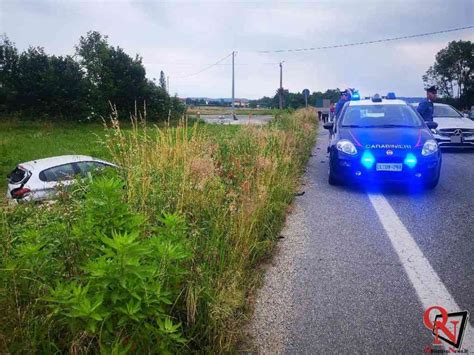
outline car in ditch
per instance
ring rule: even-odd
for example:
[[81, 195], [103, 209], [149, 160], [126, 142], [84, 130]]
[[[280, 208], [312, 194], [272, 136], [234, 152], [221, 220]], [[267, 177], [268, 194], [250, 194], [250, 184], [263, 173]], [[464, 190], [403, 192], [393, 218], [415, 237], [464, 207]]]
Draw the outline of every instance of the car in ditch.
[[[474, 121], [466, 117], [450, 105], [444, 104], [434, 103], [433, 120], [438, 124], [437, 128], [433, 130], [434, 136], [437, 141], [440, 148], [474, 148]], [[418, 104], [413, 104], [413, 107], [416, 108]]]
[[85, 176], [94, 170], [106, 168], [118, 168], [115, 164], [88, 156], [82, 155], [65, 155], [34, 160], [18, 164], [14, 170], [7, 177], [8, 181], [7, 198], [19, 202], [48, 200], [56, 196], [60, 188], [70, 186], [78, 176]]
[[329, 175], [328, 180], [330, 185], [362, 181], [367, 181], [389, 183], [398, 182], [419, 183], [427, 188], [435, 188], [439, 181], [442, 158], [440, 150], [431, 130], [437, 128], [437, 122], [424, 122], [420, 115], [404, 101], [396, 99], [394, 93], [383, 98], [377, 95], [371, 98], [362, 100], [352, 100], [345, 105], [337, 121], [324, 124], [324, 128], [330, 130], [331, 134], [329, 145]]

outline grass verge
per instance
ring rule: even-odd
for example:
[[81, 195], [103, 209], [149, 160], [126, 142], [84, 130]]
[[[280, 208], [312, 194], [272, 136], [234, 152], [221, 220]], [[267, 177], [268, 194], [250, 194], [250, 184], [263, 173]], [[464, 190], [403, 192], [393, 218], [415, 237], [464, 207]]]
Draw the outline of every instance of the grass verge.
[[292, 200], [315, 138], [316, 120], [312, 110], [300, 110], [292, 114], [280, 115], [267, 127], [215, 127], [199, 124], [161, 129], [137, 122], [124, 132], [113, 119], [113, 127], [105, 132], [102, 138], [110, 158], [122, 167], [119, 174], [100, 176], [87, 183], [82, 182], [61, 196], [57, 203], [47, 206], [23, 205], [13, 207], [3, 206], [0, 215], [1, 248], [0, 275], [0, 346], [10, 352], [192, 352], [226, 352], [234, 350], [244, 318], [246, 296], [256, 282], [256, 267], [261, 260], [269, 256], [284, 222], [287, 207]]

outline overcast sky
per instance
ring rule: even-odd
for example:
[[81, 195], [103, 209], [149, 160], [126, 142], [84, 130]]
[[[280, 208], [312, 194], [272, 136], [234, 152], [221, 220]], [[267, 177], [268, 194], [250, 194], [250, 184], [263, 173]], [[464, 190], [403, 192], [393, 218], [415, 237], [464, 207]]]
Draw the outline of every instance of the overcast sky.
[[394, 91], [400, 96], [424, 96], [422, 75], [434, 61], [435, 54], [453, 40], [474, 40], [474, 30], [468, 30], [406, 40], [352, 47], [305, 52], [261, 54], [259, 50], [303, 48], [364, 41], [429, 32], [474, 24], [474, 0], [351, 1], [277, 2], [233, 2], [175, 1], [171, 2], [145, 1], [20, 1], [0, 0], [0, 32], [6, 34], [22, 51], [30, 45], [44, 47], [48, 53], [59, 55], [72, 54], [80, 36], [93, 29], [109, 37], [109, 43], [124, 48], [132, 57], [137, 53], [141, 55], [149, 78], [159, 78], [160, 69], [169, 75], [171, 92], [183, 96], [231, 97], [231, 58], [198, 75], [186, 77], [217, 61], [234, 50], [238, 52], [236, 58], [236, 97], [256, 98], [273, 95], [279, 84], [279, 61], [284, 60], [283, 86], [291, 91], [300, 91], [307, 88], [313, 91], [323, 91], [329, 88], [357, 87], [363, 95]]

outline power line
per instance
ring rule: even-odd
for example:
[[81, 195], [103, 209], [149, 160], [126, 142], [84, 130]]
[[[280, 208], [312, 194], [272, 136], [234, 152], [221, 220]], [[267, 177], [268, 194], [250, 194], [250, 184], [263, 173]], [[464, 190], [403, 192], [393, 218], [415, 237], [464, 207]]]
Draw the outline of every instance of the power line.
[[232, 52], [230, 53], [216, 62], [203, 68], [200, 70], [194, 73], [185, 75], [183, 76], [176, 77], [176, 79], [186, 78], [189, 77], [197, 75], [217, 65], [226, 59], [234, 54], [234, 52]]
[[[152, 62], [144, 61], [143, 63], [146, 65], [154, 64], [155, 65], [160, 65], [181, 66], [196, 66], [201, 65], [212, 66], [216, 65], [217, 66], [232, 66], [232, 63], [227, 63], [211, 64], [205, 63], [207, 64], [189, 63], [183, 63], [161, 62]], [[235, 66], [241, 66], [272, 65], [279, 65], [279, 62], [256, 62], [254, 63], [235, 63]]]
[[306, 48], [290, 49], [266, 50], [256, 51], [252, 51], [259, 53], [270, 53], [293, 52], [310, 51], [330, 49], [337, 48], [347, 47], [370, 44], [408, 39], [422, 37], [451, 32], [464, 30], [474, 28], [474, 24], [469, 26], [461, 27], [445, 30], [409, 35], [382, 39], [367, 41], [351, 43], [343, 44], [339, 44], [317, 47]]

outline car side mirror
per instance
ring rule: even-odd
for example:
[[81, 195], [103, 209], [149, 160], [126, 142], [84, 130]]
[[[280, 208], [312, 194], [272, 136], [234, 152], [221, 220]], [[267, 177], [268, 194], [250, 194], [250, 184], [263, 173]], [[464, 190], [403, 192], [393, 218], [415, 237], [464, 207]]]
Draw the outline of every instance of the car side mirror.
[[468, 113], [464, 113], [463, 115], [465, 118], [469, 118], [469, 114]]
[[325, 129], [332, 131], [334, 127], [334, 122], [326, 122], [328, 123], [324, 123], [323, 128], [324, 126], [324, 130]]
[[429, 129], [436, 129], [438, 127], [438, 123], [433, 121], [427, 121], [426, 124]]

